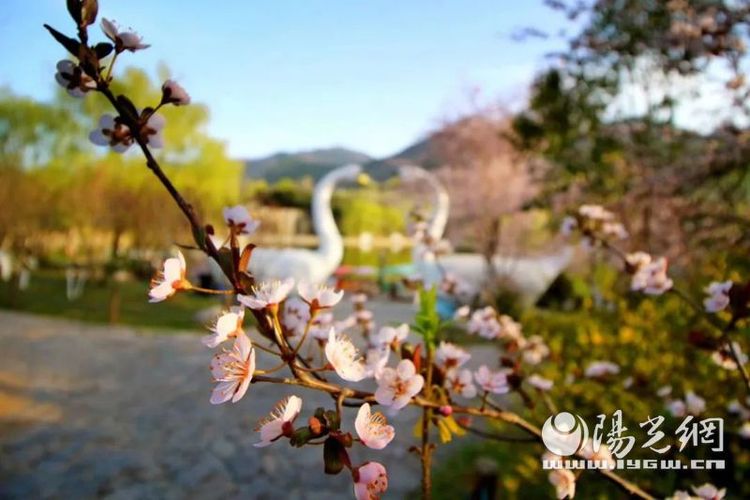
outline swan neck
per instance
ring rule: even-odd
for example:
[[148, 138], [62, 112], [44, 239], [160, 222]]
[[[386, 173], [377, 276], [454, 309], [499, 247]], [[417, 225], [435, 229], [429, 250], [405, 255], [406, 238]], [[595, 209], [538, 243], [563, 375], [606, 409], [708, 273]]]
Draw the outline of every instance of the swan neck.
[[313, 227], [319, 241], [318, 253], [329, 261], [338, 265], [343, 257], [343, 240], [339, 231], [332, 213], [331, 202], [334, 189], [337, 181], [334, 177], [326, 176], [317, 183], [314, 190], [312, 200], [312, 213]]

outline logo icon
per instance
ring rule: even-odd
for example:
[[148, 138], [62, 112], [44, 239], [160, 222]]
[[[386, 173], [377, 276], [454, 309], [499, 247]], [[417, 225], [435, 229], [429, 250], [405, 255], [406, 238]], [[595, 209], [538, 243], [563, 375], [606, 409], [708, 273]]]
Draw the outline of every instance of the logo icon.
[[563, 456], [569, 456], [574, 454], [582, 448], [588, 441], [589, 433], [587, 425], [581, 417], [567, 412], [562, 412], [548, 418], [545, 422], [542, 429], [542, 439], [547, 449], [556, 455]]

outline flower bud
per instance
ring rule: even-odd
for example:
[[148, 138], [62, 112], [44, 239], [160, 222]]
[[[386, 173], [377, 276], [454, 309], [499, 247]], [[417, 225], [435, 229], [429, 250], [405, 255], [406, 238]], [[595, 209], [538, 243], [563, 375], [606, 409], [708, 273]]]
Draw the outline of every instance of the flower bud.
[[318, 436], [322, 434], [324, 430], [324, 426], [322, 422], [317, 418], [315, 416], [311, 416], [308, 421], [308, 425], [310, 430], [314, 436]]
[[453, 410], [452, 406], [448, 405], [444, 405], [439, 408], [439, 410], [440, 414], [447, 417], [448, 416], [452, 415], [453, 411]]

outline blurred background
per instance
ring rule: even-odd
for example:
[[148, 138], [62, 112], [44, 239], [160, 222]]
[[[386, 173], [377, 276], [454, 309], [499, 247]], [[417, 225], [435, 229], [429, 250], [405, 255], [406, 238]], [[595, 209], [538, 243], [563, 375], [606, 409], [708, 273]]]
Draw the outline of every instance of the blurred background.
[[[452, 202], [445, 234], [457, 252], [503, 256], [544, 270], [532, 284], [511, 270], [486, 283], [474, 304], [491, 304], [522, 322], [525, 333], [542, 335], [553, 353], [540, 372], [557, 382], [552, 399], [589, 417], [621, 407], [634, 424], [666, 409], [656, 389], [669, 384], [676, 396], [692, 390], [707, 399], [707, 415], [726, 417], [726, 471], [632, 471], [626, 477], [662, 496], [709, 480], [740, 497], [750, 495], [748, 441], [737, 431], [750, 414], [737, 373], [719, 368], [701, 348], [709, 326], [671, 294], [653, 300], [628, 293], [628, 281], [608, 258], [560, 237], [560, 220], [582, 203], [602, 203], [619, 215], [630, 235], [621, 248], [668, 256], [674, 280], [698, 301], [710, 280], [746, 281], [750, 260], [750, 202], [747, 53], [750, 8], [745, 1], [413, 1], [408, 3], [324, 1], [294, 2], [131, 2], [101, 1], [100, 15], [136, 29], [151, 49], [118, 59], [116, 89], [143, 105], [159, 102], [163, 80], [174, 77], [192, 95], [193, 105], [166, 109], [165, 147], [156, 155], [170, 177], [205, 220], [219, 225], [223, 206], [242, 204], [263, 222], [253, 242], [263, 247], [315, 247], [318, 242], [311, 225], [310, 203], [315, 183], [328, 172], [347, 163], [359, 163], [375, 181], [366, 186], [346, 185], [336, 190], [331, 207], [345, 243], [344, 259], [333, 280], [344, 290], [371, 294], [378, 324], [409, 320], [414, 308], [402, 280], [413, 271], [409, 228], [415, 215], [436, 209], [431, 187], [398, 176], [400, 165], [420, 165], [444, 185]], [[288, 452], [248, 450], [251, 424], [229, 431], [220, 419], [236, 414], [208, 407], [207, 353], [194, 343], [223, 303], [212, 297], [182, 294], [156, 307], [147, 303], [148, 282], [165, 256], [192, 239], [186, 222], [135, 151], [122, 155], [95, 148], [86, 138], [108, 106], [98, 94], [72, 100], [54, 81], [55, 63], [66, 56], [42, 29], [43, 22], [72, 33], [64, 1], [8, 1], [0, 13], [0, 279], [3, 346], [0, 365], [0, 496], [120, 496], [131, 498], [202, 495], [224, 497], [251, 492], [272, 497], [284, 483], [259, 486], [247, 470], [273, 475]], [[435, 492], [446, 499], [485, 494], [511, 498], [554, 494], [538, 462], [540, 447], [513, 443], [483, 443], [467, 437], [440, 450]], [[584, 361], [604, 358], [622, 366], [621, 377], [607, 385], [581, 378]], [[585, 472], [578, 495], [587, 499], [619, 494], [594, 474]], [[209, 265], [191, 251], [188, 268], [196, 281], [212, 283]], [[490, 345], [457, 336], [481, 356], [493, 356]], [[409, 482], [395, 480], [392, 496], [409, 495]], [[524, 409], [539, 423], [547, 417], [546, 408]], [[747, 352], [747, 327], [743, 324], [739, 344]], [[254, 465], [233, 469], [238, 456]], [[153, 406], [138, 404], [142, 393]]]

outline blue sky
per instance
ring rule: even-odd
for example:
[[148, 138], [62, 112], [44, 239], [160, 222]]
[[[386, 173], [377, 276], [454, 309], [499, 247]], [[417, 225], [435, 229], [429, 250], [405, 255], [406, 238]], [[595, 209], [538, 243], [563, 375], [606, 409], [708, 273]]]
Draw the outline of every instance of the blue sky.
[[[207, 104], [211, 112], [210, 134], [225, 140], [233, 157], [257, 157], [281, 150], [290, 151], [338, 145], [353, 148], [378, 157], [395, 153], [437, 127], [441, 121], [468, 108], [472, 89], [479, 89], [481, 100], [497, 99], [512, 107], [521, 104], [533, 73], [548, 63], [543, 56], [563, 43], [557, 39], [513, 42], [509, 35], [517, 28], [532, 25], [554, 32], [565, 25], [562, 17], [542, 5], [542, 0], [517, 1], [453, 0], [277, 0], [273, 1], [237, 0], [192, 1], [164, 0], [100, 0], [100, 14], [137, 30], [152, 47], [138, 54], [126, 54], [125, 61], [154, 72], [159, 62], [166, 62], [177, 80], [184, 85], [195, 101]], [[63, 54], [41, 27], [46, 22], [62, 30], [72, 31], [63, 0], [4, 0], [0, 15], [0, 83], [17, 93], [49, 100], [54, 90], [54, 65]]]

